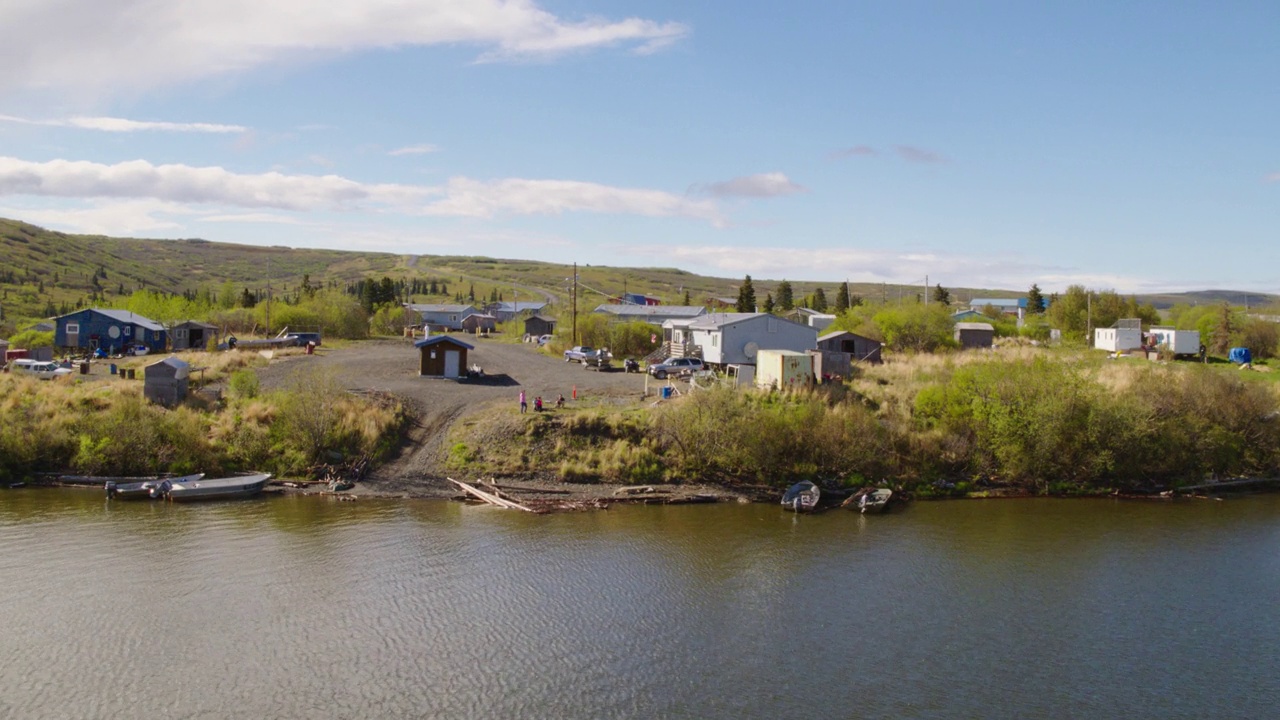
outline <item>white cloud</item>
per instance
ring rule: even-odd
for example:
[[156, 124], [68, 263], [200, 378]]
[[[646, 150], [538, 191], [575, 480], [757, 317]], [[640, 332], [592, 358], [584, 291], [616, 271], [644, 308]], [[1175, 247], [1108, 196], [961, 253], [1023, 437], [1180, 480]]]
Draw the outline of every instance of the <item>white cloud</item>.
[[0, 156], [0, 195], [25, 195], [72, 198], [147, 198], [184, 203], [213, 203], [252, 208], [272, 208], [301, 211], [379, 206], [402, 206], [420, 201], [434, 191], [427, 188], [387, 184], [364, 184], [338, 176], [286, 175], [276, 172], [252, 175], [234, 173], [219, 167], [194, 167], [183, 165], [156, 165], [140, 160], [107, 165], [83, 161], [56, 160], [39, 163]]
[[1264, 181], [1269, 183], [1273, 183], [1280, 182], [1280, 172], [1275, 172], [1277, 173], [1272, 173], [1264, 177]]
[[612, 214], [627, 214], [654, 217], [678, 216], [706, 220], [719, 225], [723, 220], [716, 205], [710, 201], [693, 200], [661, 190], [622, 188], [580, 181], [525, 179], [514, 178], [491, 181], [481, 181], [461, 177], [450, 179], [443, 189], [445, 197], [424, 207], [422, 213], [429, 215], [488, 217], [504, 213], [527, 215], [550, 215], [579, 211]]
[[887, 283], [891, 285], [920, 285], [923, 293], [925, 275], [930, 275], [930, 285], [940, 283], [945, 287], [969, 287], [1023, 289], [1035, 282], [1046, 292], [1060, 292], [1073, 283], [1095, 288], [1108, 288], [1127, 293], [1165, 291], [1172, 287], [1167, 278], [1158, 281], [1143, 277], [1081, 272], [1077, 270], [1036, 263], [1009, 256], [989, 257], [930, 251], [903, 251], [886, 249], [765, 247], [666, 245], [620, 246], [616, 252], [620, 255], [653, 258], [677, 267], [698, 267], [711, 274], [734, 277], [750, 274], [757, 279], [804, 278], [835, 283], [845, 280], [855, 283]]
[[388, 156], [400, 156], [426, 154], [433, 153], [438, 151], [438, 147], [430, 144], [420, 144], [418, 145], [408, 146], [395, 149], [387, 152]]
[[5, 42], [0, 48], [1, 82], [31, 88], [127, 91], [234, 73], [303, 56], [442, 44], [468, 44], [483, 47], [482, 61], [554, 57], [567, 52], [622, 45], [646, 54], [686, 36], [689, 28], [679, 23], [633, 18], [611, 20], [594, 16], [574, 22], [542, 9], [534, 0], [436, 0], [432, 2], [401, 0], [271, 0], [168, 0], [162, 3], [151, 0], [17, 0], [0, 4], [0, 27], [5, 28]]
[[155, 121], [141, 121], [109, 117], [74, 117], [63, 119], [54, 119], [36, 120], [0, 114], [0, 121], [14, 123], [52, 127], [62, 127], [120, 133], [146, 131], [228, 134], [245, 132], [249, 129], [243, 126], [211, 123], [186, 123]]
[[218, 167], [194, 167], [183, 165], [155, 165], [139, 160], [107, 165], [83, 161], [56, 160], [38, 163], [0, 156], [0, 195], [88, 199], [101, 198], [135, 198], [169, 202], [308, 212], [331, 210], [392, 212], [410, 215], [487, 218], [500, 214], [547, 215], [575, 212], [692, 218], [722, 224], [717, 206], [709, 200], [693, 200], [661, 190], [622, 188], [581, 181], [524, 179], [518, 178], [482, 181], [462, 177], [450, 179], [444, 187], [362, 183], [335, 175], [286, 175], [279, 172], [240, 174]]
[[793, 182], [782, 172], [771, 172], [738, 177], [726, 181], [711, 183], [704, 186], [697, 186], [695, 190], [716, 197], [735, 197], [762, 198], [783, 196], [806, 192], [806, 188]]
[[[183, 223], [171, 216], [181, 216], [189, 214], [188, 209], [178, 204], [152, 200], [130, 200], [90, 203], [87, 207], [65, 208], [0, 207], [0, 215], [18, 218], [39, 225], [72, 232], [107, 235], [132, 235], [162, 231], [170, 233], [181, 230]], [[172, 217], [159, 217], [166, 214]]]
[[253, 223], [293, 225], [303, 225], [308, 224], [295, 217], [270, 213], [261, 213], [238, 213], [207, 215], [197, 218], [201, 222], [224, 223]]

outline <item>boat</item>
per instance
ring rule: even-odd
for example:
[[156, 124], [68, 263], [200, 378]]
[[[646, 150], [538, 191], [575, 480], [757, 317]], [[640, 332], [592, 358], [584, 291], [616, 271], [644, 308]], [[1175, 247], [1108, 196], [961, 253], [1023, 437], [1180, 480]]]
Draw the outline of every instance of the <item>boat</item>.
[[795, 512], [811, 512], [816, 508], [820, 495], [820, 490], [815, 484], [809, 481], [801, 481], [791, 486], [784, 494], [781, 501], [782, 506]]
[[166, 481], [162, 483], [165, 495], [169, 500], [177, 501], [215, 500], [243, 498], [255, 496], [261, 492], [272, 475], [267, 473], [256, 474], [180, 482]]
[[861, 513], [876, 513], [883, 512], [887, 509], [889, 502], [892, 497], [892, 490], [885, 488], [878, 488], [861, 495], [858, 501], [857, 506]]
[[[110, 499], [128, 500], [137, 499], [160, 499], [164, 493], [162, 486], [165, 480], [153, 478], [140, 481], [128, 482], [120, 482], [113, 480], [106, 481], [104, 485], [106, 496]], [[198, 473], [169, 479], [168, 482], [192, 482], [200, 480], [204, 477], [204, 473]]]

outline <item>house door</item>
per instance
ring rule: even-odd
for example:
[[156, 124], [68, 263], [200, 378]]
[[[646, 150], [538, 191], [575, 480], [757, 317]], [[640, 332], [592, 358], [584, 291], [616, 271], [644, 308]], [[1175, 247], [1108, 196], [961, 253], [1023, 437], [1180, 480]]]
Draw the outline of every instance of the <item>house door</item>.
[[446, 350], [444, 354], [444, 377], [451, 378], [455, 378], [459, 376], [460, 352], [455, 350]]

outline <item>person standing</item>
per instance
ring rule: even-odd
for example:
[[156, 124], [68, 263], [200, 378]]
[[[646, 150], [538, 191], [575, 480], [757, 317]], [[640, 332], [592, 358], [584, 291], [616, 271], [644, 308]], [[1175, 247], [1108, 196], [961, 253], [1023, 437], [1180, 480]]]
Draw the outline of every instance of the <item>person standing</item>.
[[527, 410], [526, 392], [522, 389], [519, 394], [519, 398], [520, 410], [521, 414], [525, 414]]

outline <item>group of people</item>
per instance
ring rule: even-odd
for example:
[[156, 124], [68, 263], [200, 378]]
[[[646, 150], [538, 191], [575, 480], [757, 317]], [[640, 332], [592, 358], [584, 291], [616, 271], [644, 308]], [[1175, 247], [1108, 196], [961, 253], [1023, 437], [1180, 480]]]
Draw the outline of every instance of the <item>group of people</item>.
[[[527, 397], [525, 391], [521, 390], [519, 394], [520, 414], [526, 413], [528, 408]], [[534, 408], [535, 412], [541, 412], [544, 408], [543, 400], [541, 396], [536, 396], [534, 400]], [[565, 398], [561, 392], [555, 402], [555, 408], [561, 408], [565, 407]]]

